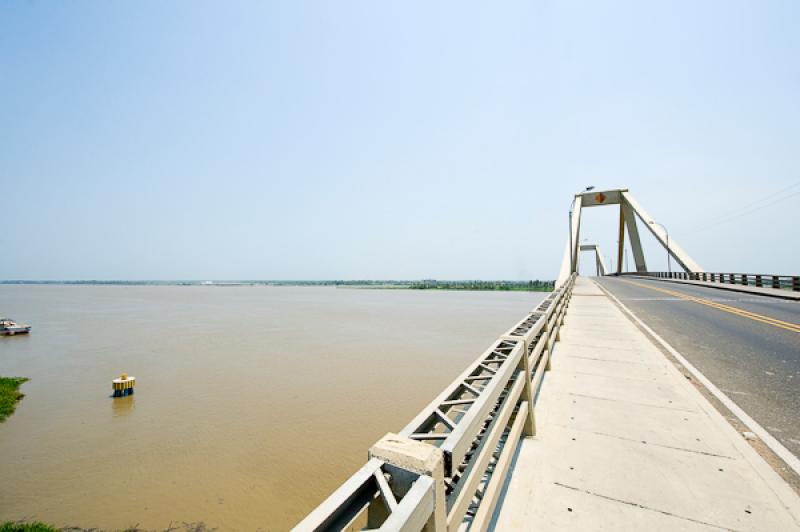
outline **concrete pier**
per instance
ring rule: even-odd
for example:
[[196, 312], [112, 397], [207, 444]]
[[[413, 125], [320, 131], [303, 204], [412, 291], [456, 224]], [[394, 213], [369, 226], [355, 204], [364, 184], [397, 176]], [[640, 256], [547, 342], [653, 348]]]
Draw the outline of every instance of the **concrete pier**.
[[497, 530], [738, 530], [800, 530], [800, 498], [649, 338], [590, 279], [578, 278], [559, 344], [537, 400], [537, 435], [521, 440], [504, 495], [497, 510], [493, 528]]

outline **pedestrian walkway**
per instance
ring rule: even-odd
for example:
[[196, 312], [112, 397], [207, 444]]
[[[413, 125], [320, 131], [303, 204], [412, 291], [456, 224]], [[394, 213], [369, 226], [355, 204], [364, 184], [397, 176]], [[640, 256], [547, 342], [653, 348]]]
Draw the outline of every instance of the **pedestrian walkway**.
[[800, 498], [661, 352], [591, 280], [579, 276], [552, 363], [536, 402], [537, 436], [522, 440], [494, 525], [495, 530], [608, 530], [777, 531], [800, 530]]

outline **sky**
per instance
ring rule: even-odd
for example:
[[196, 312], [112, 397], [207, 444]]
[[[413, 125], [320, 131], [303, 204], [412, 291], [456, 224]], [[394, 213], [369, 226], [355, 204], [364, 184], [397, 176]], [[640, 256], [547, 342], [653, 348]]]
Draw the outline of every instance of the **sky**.
[[[800, 274], [800, 31], [800, 3], [793, 1], [545, 2], [100, 2], [0, 2], [0, 258], [0, 279], [554, 279], [561, 263], [572, 195], [590, 185], [599, 189], [628, 188], [637, 200], [704, 269], [711, 271]], [[581, 237], [598, 244], [615, 267], [617, 209], [584, 210]], [[649, 235], [642, 236], [650, 270], [666, 269], [666, 254]]]

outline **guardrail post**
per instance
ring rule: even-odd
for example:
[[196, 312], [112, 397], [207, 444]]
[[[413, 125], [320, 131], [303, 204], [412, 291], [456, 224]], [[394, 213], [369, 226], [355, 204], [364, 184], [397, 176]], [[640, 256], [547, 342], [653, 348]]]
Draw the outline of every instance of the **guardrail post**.
[[779, 289], [780, 287], [780, 281], [779, 276], [775, 275], [773, 275], [772, 278], [772, 287], [775, 288]]
[[742, 274], [741, 283], [743, 285], [748, 285], [748, 275], [746, 274]]
[[761, 287], [763, 286], [762, 281], [762, 276], [760, 275], [755, 275], [755, 286], [757, 287]]
[[792, 279], [792, 290], [795, 291], [800, 291], [800, 276], [793, 276]]
[[543, 326], [542, 331], [542, 335], [539, 342], [544, 342], [544, 346], [542, 356], [547, 352], [547, 359], [545, 365], [545, 371], [551, 371], [551, 363], [549, 350], [548, 345], [551, 334], [549, 323], [549, 318], [547, 318]]
[[523, 369], [525, 377], [523, 393], [523, 400], [528, 402], [530, 406], [524, 423], [523, 434], [527, 436], [535, 436], [536, 432], [536, 423], [534, 409], [534, 395], [532, 387], [532, 369], [530, 363], [528, 347], [527, 342], [523, 342], [524, 352], [522, 358]]
[[[534, 410], [532, 406], [534, 395], [532, 384], [533, 375], [530, 357], [530, 347], [527, 341], [523, 340], [522, 344], [523, 352], [520, 362], [521, 370], [526, 377], [524, 382], [524, 386], [520, 400], [527, 401], [530, 406], [523, 428], [523, 433], [527, 436], [534, 436], [536, 433], [536, 424]], [[501, 340], [520, 341], [519, 337], [504, 335], [500, 337]], [[545, 322], [543, 329], [547, 326]]]
[[735, 274], [730, 273], [729, 276], [729, 284], [735, 284]]
[[377, 458], [398, 469], [398, 473], [408, 472], [431, 477], [434, 482], [434, 506], [433, 513], [423, 530], [430, 532], [446, 532], [447, 523], [446, 518], [447, 514], [444, 479], [444, 460], [443, 453], [440, 448], [392, 433], [388, 433], [369, 449], [369, 458]]

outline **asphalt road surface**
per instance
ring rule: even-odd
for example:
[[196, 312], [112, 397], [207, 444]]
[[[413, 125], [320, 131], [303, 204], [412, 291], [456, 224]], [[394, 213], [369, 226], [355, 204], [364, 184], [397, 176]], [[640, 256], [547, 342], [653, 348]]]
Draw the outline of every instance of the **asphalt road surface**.
[[711, 380], [719, 388], [795, 455], [800, 456], [800, 302], [747, 294], [712, 288], [635, 278], [614, 278], [605, 277], [595, 279]]

